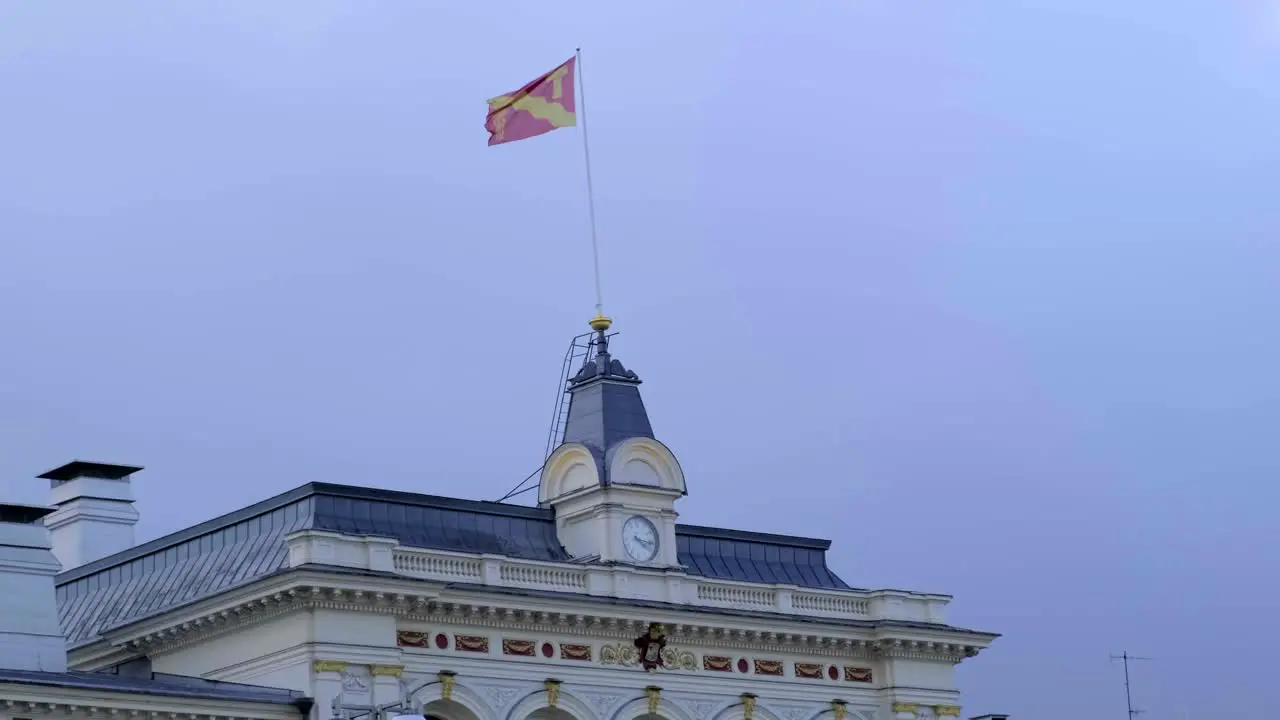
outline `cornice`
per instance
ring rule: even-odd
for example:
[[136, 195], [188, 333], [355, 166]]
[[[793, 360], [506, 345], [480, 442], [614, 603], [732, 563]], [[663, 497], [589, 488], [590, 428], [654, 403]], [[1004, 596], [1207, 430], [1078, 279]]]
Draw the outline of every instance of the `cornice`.
[[299, 720], [299, 710], [291, 705], [264, 704], [194, 698], [163, 697], [141, 694], [104, 692], [64, 688], [0, 683], [0, 711], [9, 716], [58, 715], [74, 715], [79, 718], [101, 718], [105, 720]]
[[[978, 654], [990, 641], [986, 636], [943, 626], [932, 628], [877, 626], [866, 628], [808, 628], [803, 632], [791, 632], [786, 617], [772, 622], [776, 630], [762, 630], [736, 625], [745, 619], [698, 612], [698, 608], [647, 612], [642, 608], [592, 607], [590, 612], [565, 612], [565, 601], [553, 603], [529, 597], [502, 595], [477, 598], [475, 593], [449, 593], [454, 597], [442, 597], [439, 588], [420, 581], [400, 584], [389, 579], [370, 583], [368, 578], [333, 578], [316, 573], [295, 575], [290, 583], [273, 583], [255, 595], [245, 590], [219, 604], [208, 603], [109, 632], [106, 644], [138, 654], [164, 653], [298, 611], [323, 609], [392, 615], [402, 620], [432, 624], [452, 624], [504, 630], [538, 631], [605, 640], [630, 640], [647, 628], [649, 622], [663, 622], [672, 641], [714, 649], [792, 653], [848, 658], [892, 657], [956, 663]], [[397, 584], [417, 588], [418, 592], [398, 592]]]

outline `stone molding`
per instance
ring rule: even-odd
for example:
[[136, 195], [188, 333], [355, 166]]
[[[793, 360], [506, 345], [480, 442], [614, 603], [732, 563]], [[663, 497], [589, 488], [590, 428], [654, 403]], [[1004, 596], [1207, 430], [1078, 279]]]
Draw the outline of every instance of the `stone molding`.
[[[320, 576], [295, 578], [288, 586], [260, 588], [260, 595], [245, 593], [223, 604], [204, 603], [200, 610], [181, 615], [173, 613], [109, 632], [95, 654], [109, 654], [123, 648], [137, 654], [166, 652], [294, 612], [316, 609], [341, 610], [392, 615], [400, 619], [431, 624], [445, 623], [501, 630], [552, 632], [607, 641], [629, 641], [646, 629], [649, 622], [663, 620], [658, 612], [642, 617], [638, 607], [631, 618], [617, 615], [630, 609], [612, 606], [588, 614], [528, 609], [528, 598], [514, 597], [469, 600], [441, 598], [435, 588], [412, 582], [418, 592], [396, 592], [389, 582], [385, 590]], [[886, 657], [958, 663], [979, 653], [990, 641], [991, 636], [945, 627], [916, 629], [892, 627], [851, 628], [830, 626], [807, 633], [745, 629], [728, 625], [741, 619], [704, 614], [697, 622], [666, 622], [672, 642], [709, 648], [807, 654], [815, 656], [870, 659]], [[786, 625], [786, 619], [779, 617], [775, 624]], [[698, 612], [695, 607], [678, 614]]]

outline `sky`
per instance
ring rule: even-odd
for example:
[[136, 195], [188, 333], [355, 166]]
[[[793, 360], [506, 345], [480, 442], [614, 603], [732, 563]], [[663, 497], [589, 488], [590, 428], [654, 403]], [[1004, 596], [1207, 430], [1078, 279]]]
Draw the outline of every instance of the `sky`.
[[1154, 658], [1132, 667], [1134, 700], [1150, 720], [1266, 715], [1280, 634], [1277, 616], [1280, 383], [1280, 3], [1274, 0], [728, 3], [461, 3], [334, 0], [84, 2], [0, 4], [0, 498], [40, 504], [48, 488], [34, 476], [74, 458], [135, 464], [141, 541], [317, 480], [494, 500], [541, 463], [564, 350], [595, 312], [581, 136], [572, 129], [490, 149], [482, 126], [486, 98], [515, 89], [582, 49], [606, 313], [615, 318], [615, 354], [638, 373], [655, 432], [681, 459], [690, 493], [677, 507], [684, 522], [831, 538], [830, 565], [852, 585], [953, 593], [950, 622], [1004, 635], [959, 670], [965, 716], [1004, 711], [1019, 720], [1125, 717], [1121, 651]]

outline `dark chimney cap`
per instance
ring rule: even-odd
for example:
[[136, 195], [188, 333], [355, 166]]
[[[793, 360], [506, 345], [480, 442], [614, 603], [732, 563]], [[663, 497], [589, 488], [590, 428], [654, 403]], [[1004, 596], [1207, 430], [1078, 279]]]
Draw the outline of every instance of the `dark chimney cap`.
[[986, 714], [988, 715], [976, 716], [969, 720], [1008, 720], [1009, 716], [1005, 714]]
[[34, 524], [42, 518], [53, 512], [54, 508], [39, 506], [0, 503], [0, 522], [18, 524]]
[[46, 479], [56, 482], [63, 482], [82, 477], [115, 480], [121, 480], [143, 469], [142, 467], [83, 461], [76, 460], [37, 476], [41, 479]]

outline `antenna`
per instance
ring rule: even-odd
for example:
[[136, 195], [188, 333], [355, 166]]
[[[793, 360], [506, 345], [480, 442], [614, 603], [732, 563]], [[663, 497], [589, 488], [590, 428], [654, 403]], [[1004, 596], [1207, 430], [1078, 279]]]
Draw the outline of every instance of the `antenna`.
[[1123, 661], [1124, 672], [1128, 720], [1136, 720], [1137, 716], [1145, 711], [1138, 709], [1134, 709], [1132, 702], [1130, 677], [1129, 666], [1130, 661], [1149, 661], [1153, 659], [1149, 657], [1143, 657], [1131, 655], [1125, 651], [1120, 655], [1111, 654], [1110, 658], [1112, 662], [1119, 660]]

